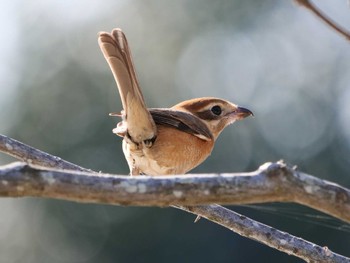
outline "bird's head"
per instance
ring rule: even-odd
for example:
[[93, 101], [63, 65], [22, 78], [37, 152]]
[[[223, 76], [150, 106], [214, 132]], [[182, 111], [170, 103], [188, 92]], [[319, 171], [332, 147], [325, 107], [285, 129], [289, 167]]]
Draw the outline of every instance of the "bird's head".
[[253, 114], [250, 110], [236, 105], [228, 101], [222, 99], [210, 97], [205, 97], [203, 98], [198, 98], [184, 101], [172, 107], [172, 109], [182, 111], [188, 112], [196, 116], [202, 120], [208, 127], [212, 134], [215, 140], [216, 140], [219, 135], [225, 127], [233, 123], [237, 120], [243, 119], [249, 116], [253, 116]]

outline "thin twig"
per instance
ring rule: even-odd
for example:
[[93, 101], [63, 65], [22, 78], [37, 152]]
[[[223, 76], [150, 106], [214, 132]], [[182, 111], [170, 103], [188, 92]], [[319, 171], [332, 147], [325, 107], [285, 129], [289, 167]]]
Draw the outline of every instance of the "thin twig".
[[350, 32], [348, 31], [344, 28], [339, 25], [326, 15], [310, 1], [308, 0], [295, 0], [295, 2], [301, 6], [302, 6], [309, 10], [313, 13], [323, 21], [327, 24], [333, 29], [342, 35], [348, 40], [350, 40]]

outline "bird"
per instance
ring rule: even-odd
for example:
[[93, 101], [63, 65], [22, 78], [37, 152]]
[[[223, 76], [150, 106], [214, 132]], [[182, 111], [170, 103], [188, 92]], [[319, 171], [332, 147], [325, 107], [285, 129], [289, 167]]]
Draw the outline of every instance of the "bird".
[[123, 31], [117, 27], [110, 32], [100, 32], [98, 36], [98, 42], [101, 50], [111, 70], [117, 84], [122, 103], [123, 109], [120, 113], [111, 113], [112, 116], [118, 116], [122, 119], [113, 130], [115, 134], [123, 138], [122, 148], [130, 170], [130, 175], [146, 175], [150, 176], [184, 174], [201, 164], [211, 153], [218, 137], [225, 127], [237, 121], [253, 115], [252, 111], [223, 99], [212, 97], [195, 98], [181, 102], [169, 108], [147, 108], [143, 95], [140, 88], [127, 39]]

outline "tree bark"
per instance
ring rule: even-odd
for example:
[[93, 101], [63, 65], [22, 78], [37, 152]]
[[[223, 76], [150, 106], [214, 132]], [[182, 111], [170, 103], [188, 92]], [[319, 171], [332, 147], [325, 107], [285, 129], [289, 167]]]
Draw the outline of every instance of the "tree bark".
[[104, 203], [118, 205], [171, 206], [192, 213], [221, 225], [241, 235], [257, 241], [286, 253], [300, 258], [308, 262], [350, 262], [350, 258], [339, 255], [324, 247], [319, 246], [248, 218], [218, 205], [202, 205], [211, 203], [234, 204], [280, 201], [295, 202], [309, 206], [349, 222], [350, 218], [350, 191], [336, 184], [302, 173], [282, 162], [264, 164], [257, 171], [249, 173], [164, 176], [153, 177], [145, 176], [137, 176], [133, 177], [98, 173], [78, 166], [2, 135], [0, 135], [0, 150], [28, 163], [22, 163], [18, 162], [0, 167], [0, 196], [7, 197], [23, 197], [30, 196], [51, 198], [82, 202]]

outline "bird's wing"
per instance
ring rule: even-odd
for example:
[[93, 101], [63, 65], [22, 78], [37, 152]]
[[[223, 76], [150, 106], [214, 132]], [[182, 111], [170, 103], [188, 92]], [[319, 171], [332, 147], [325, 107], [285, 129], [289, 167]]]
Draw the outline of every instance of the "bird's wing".
[[149, 110], [154, 120], [157, 125], [165, 125], [170, 126], [187, 133], [191, 134], [203, 140], [209, 141], [213, 140], [213, 136], [207, 126], [197, 117], [189, 113], [185, 112], [167, 109], [157, 109], [153, 108]]
[[146, 107], [143, 96], [138, 83], [134, 66], [132, 60], [131, 53], [125, 36], [121, 29], [114, 29], [111, 33], [101, 32], [99, 33], [98, 42], [102, 52], [113, 74], [117, 84], [122, 102], [128, 132], [133, 141], [137, 143], [154, 138], [156, 135], [156, 126], [149, 112]]

